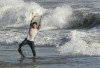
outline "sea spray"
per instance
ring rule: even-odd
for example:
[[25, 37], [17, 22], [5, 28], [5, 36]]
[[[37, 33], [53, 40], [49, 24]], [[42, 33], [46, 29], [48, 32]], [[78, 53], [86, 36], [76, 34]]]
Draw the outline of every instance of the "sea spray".
[[[71, 31], [71, 32], [70, 36], [71, 40], [67, 42], [63, 45], [58, 47], [58, 52], [59, 50], [61, 54], [70, 55], [75, 55], [73, 56], [77, 55], [76, 56], [82, 55], [95, 56], [100, 56], [100, 45], [99, 47], [100, 43], [99, 42], [95, 42], [98, 40], [93, 40], [92, 35], [90, 36], [88, 32], [78, 31], [75, 30]], [[93, 34], [93, 35], [97, 36], [94, 34]]]
[[70, 16], [71, 17], [73, 13], [72, 10], [72, 8], [68, 5], [63, 5], [58, 7], [57, 7], [49, 12], [48, 15], [45, 16], [43, 20], [43, 26], [44, 28], [42, 29], [54, 29], [61, 28], [65, 28], [69, 27], [69, 21], [71, 20]]
[[[22, 1], [16, 0], [8, 0], [10, 1], [2, 0], [4, 1], [0, 2], [1, 7], [0, 5], [1, 9], [0, 10], [0, 23], [1, 21], [0, 26], [4, 27], [2, 26], [9, 27], [19, 27], [23, 26], [28, 25], [30, 21], [35, 14], [36, 13], [40, 14], [39, 15], [39, 16], [43, 14], [44, 12], [45, 14], [46, 9], [44, 9], [38, 4], [34, 2], [31, 3], [27, 3], [21, 0]], [[33, 15], [32, 17], [32, 13], [33, 11]]]
[[[18, 1], [20, 0], [12, 0], [6, 1], [8, 0], [2, 0], [4, 1], [0, 1], [0, 27], [27, 27], [25, 26], [29, 27], [26, 25], [29, 25], [30, 21], [35, 14], [36, 13], [40, 14], [39, 15], [39, 16], [43, 15], [42, 24], [43, 22], [42, 28], [43, 30], [56, 29], [62, 29], [67, 28], [65, 29], [76, 28], [90, 28], [95, 27], [100, 25], [100, 13], [96, 13], [92, 12], [91, 13], [79, 10], [73, 10], [73, 8], [69, 5], [65, 4], [61, 4], [61, 5], [51, 9], [47, 9], [42, 7], [42, 6], [37, 3], [33, 2], [25, 2], [22, 0]], [[33, 11], [33, 16], [32, 14]]]

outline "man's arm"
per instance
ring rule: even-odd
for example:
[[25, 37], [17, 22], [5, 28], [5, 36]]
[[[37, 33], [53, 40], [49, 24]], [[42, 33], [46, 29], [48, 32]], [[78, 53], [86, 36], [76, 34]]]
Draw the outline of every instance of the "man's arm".
[[38, 27], [38, 30], [40, 30], [42, 23], [42, 15], [40, 18], [40, 23]]
[[38, 17], [38, 14], [35, 14], [35, 15], [32, 19], [30, 23], [31, 25], [33, 23], [36, 17]]

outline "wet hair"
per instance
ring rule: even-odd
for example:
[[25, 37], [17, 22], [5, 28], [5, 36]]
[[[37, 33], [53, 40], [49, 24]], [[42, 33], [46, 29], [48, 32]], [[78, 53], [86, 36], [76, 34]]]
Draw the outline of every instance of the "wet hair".
[[32, 24], [34, 25], [35, 23], [37, 26], [37, 22], [33, 22]]
[[34, 23], [30, 24], [30, 28], [31, 26], [32, 28], [35, 23], [37, 26], [37, 22], [32, 22]]

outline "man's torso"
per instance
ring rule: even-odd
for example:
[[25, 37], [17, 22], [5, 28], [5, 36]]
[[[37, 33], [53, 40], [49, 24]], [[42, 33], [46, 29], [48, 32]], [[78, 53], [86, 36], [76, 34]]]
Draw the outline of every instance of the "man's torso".
[[35, 37], [38, 31], [36, 27], [36, 29], [34, 29], [31, 27], [30, 27], [27, 38], [29, 41], [34, 41], [34, 37]]

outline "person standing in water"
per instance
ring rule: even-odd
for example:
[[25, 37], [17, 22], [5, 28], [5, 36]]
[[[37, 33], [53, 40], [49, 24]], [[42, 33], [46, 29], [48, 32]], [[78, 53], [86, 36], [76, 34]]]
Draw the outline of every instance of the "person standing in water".
[[29, 45], [32, 51], [34, 57], [36, 57], [36, 54], [34, 44], [34, 38], [38, 31], [38, 29], [39, 31], [42, 23], [42, 15], [40, 18], [40, 23], [38, 27], [37, 26], [37, 22], [34, 22], [35, 18], [39, 16], [38, 15], [37, 12], [34, 17], [32, 19], [30, 23], [30, 27], [29, 32], [27, 38], [25, 38], [25, 40], [20, 44], [19, 45], [18, 51], [22, 57], [25, 57], [23, 53], [22, 54], [22, 50], [21, 47], [27, 44]]

